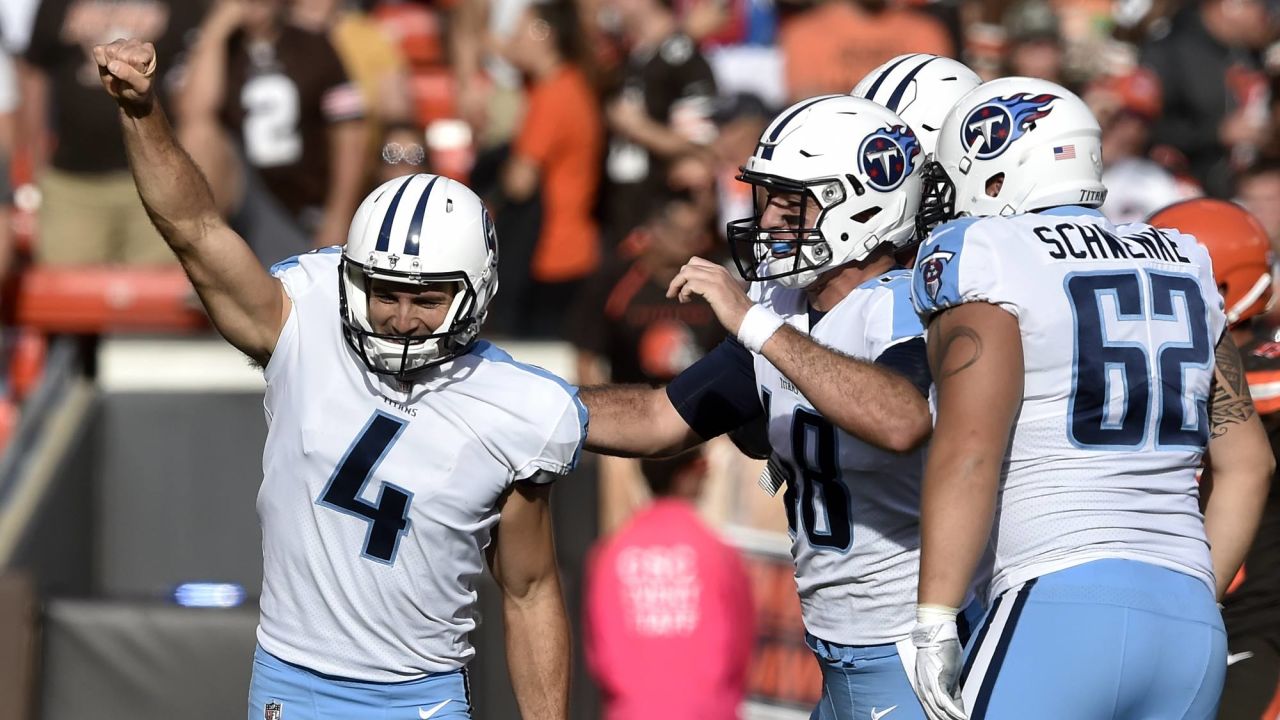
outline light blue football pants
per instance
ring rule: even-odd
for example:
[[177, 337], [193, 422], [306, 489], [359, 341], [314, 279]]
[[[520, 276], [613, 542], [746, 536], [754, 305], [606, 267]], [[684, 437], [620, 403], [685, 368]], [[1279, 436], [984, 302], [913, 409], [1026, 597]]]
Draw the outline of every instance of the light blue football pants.
[[421, 679], [397, 683], [370, 683], [322, 675], [282, 660], [259, 648], [255, 651], [247, 720], [471, 720], [470, 701], [465, 669], [429, 675]]
[[[806, 642], [817, 658], [823, 674], [823, 692], [819, 703], [810, 715], [810, 720], [925, 720], [925, 716], [908, 675], [914, 672], [914, 647], [909, 637], [895, 644], [864, 646], [850, 646], [827, 642], [806, 632]], [[962, 643], [968, 640], [970, 627], [976, 627], [983, 613], [980, 603], [974, 602], [956, 619]]]
[[1091, 562], [1037, 578], [996, 597], [966, 649], [966, 659], [961, 681], [970, 720], [1211, 720], [1215, 716], [1226, 672], [1226, 633], [1213, 594], [1201, 580], [1179, 572], [1138, 561], [1111, 559]]

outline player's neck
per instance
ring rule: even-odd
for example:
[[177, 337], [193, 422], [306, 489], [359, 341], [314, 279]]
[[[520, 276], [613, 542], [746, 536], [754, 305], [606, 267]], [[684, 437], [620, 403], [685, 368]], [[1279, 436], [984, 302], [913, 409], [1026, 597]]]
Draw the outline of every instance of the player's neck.
[[807, 288], [809, 304], [815, 310], [822, 312], [830, 311], [855, 289], [867, 281], [892, 269], [895, 263], [891, 255], [881, 255], [868, 262], [849, 264], [828, 272]]

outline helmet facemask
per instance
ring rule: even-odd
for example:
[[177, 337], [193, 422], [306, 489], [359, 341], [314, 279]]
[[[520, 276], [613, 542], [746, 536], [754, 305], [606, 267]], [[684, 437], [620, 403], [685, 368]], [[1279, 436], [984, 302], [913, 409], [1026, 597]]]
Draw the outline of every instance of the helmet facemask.
[[925, 239], [934, 228], [956, 217], [955, 207], [956, 189], [945, 169], [939, 162], [931, 160], [922, 168], [920, 205], [916, 218], [916, 237], [921, 240]]
[[[344, 336], [348, 345], [370, 372], [408, 382], [422, 371], [448, 361], [466, 351], [474, 340], [485, 317], [474, 312], [480, 298], [466, 273], [421, 273], [387, 270], [360, 263], [344, 256], [340, 268], [340, 308]], [[430, 334], [411, 336], [378, 332], [373, 328], [369, 314], [372, 284], [376, 279], [403, 285], [422, 286], [437, 284], [453, 284], [456, 290], [449, 308], [439, 326]]]
[[[804, 287], [812, 283], [829, 265], [833, 256], [832, 249], [820, 230], [824, 214], [830, 208], [844, 201], [845, 193], [841, 183], [834, 179], [814, 180], [802, 182], [744, 170], [737, 179], [753, 186], [753, 216], [728, 223], [727, 234], [732, 255], [742, 277], [749, 281], [774, 280], [787, 287]], [[793, 194], [801, 199], [796, 213], [799, 220], [794, 226], [766, 228], [761, 225], [770, 198], [780, 194]], [[820, 209], [813, 225], [805, 223], [814, 205]]]

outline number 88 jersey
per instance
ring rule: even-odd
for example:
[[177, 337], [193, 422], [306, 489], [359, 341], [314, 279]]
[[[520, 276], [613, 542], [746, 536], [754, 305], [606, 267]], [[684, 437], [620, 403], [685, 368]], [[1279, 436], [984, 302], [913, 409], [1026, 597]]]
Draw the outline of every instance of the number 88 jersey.
[[1025, 366], [1024, 394], [1005, 465], [992, 541], [995, 561], [992, 596], [1035, 577], [1098, 559], [1122, 558], [1148, 562], [1200, 578], [1213, 590], [1214, 583], [1195, 476], [1210, 432], [1207, 406], [1214, 369], [1214, 351], [1226, 322], [1207, 252], [1189, 236], [1140, 224], [1115, 227], [1092, 208], [1061, 207], [1009, 217], [965, 218], [938, 227], [919, 251], [911, 295], [925, 321], [947, 307], [974, 301], [993, 303], [1018, 318]]
[[[791, 382], [761, 355], [755, 354], [754, 371], [767, 420], [770, 443], [787, 485], [785, 499], [797, 584], [806, 630], [823, 640], [846, 645], [876, 645], [896, 642], [909, 635], [914, 619], [919, 552], [918, 523], [919, 495], [924, 449], [898, 454], [876, 448], [842, 431], [819, 415]], [[923, 330], [910, 304], [910, 271], [896, 269], [860, 285], [811, 327], [805, 291], [788, 289], [770, 282], [752, 285], [752, 299], [776, 312], [795, 328], [810, 335], [816, 342], [867, 362], [878, 360], [887, 349], [921, 338]]]

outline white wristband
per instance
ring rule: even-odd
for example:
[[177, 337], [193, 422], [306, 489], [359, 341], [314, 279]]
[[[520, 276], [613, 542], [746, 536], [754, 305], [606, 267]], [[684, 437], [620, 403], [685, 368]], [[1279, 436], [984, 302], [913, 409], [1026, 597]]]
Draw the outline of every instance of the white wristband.
[[756, 303], [748, 311], [743, 319], [737, 334], [738, 340], [749, 350], [756, 353], [761, 353], [763, 345], [784, 324], [784, 320], [774, 312]]
[[916, 619], [919, 624], [926, 625], [950, 622], [955, 622], [959, 611], [955, 608], [934, 604], [917, 604]]

